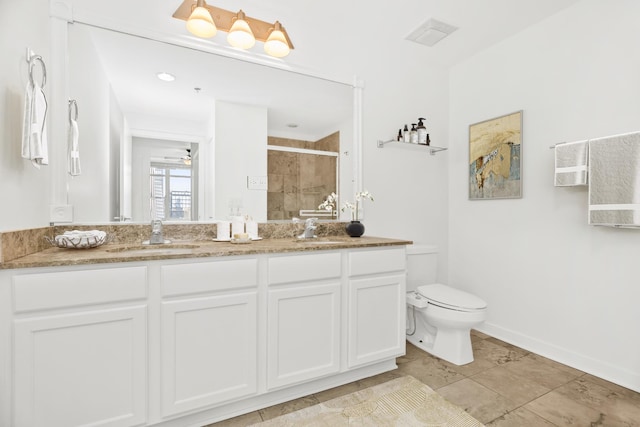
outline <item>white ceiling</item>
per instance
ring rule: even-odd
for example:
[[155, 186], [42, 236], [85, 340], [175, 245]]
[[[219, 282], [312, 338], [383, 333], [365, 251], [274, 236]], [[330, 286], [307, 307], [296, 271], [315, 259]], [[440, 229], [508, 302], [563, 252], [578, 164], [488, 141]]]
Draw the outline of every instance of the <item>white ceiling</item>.
[[[395, 52], [385, 52], [384, 48], [402, 47], [403, 51], [420, 56], [420, 61], [440, 66], [449, 67], [581, 0], [398, 0], [382, 2], [331, 0], [312, 2], [300, 0], [210, 0], [210, 4], [230, 10], [242, 9], [249, 15], [267, 21], [280, 20], [285, 26], [296, 48], [285, 60], [275, 63], [286, 68], [288, 64], [316, 64], [329, 60], [343, 61], [353, 55], [353, 45], [363, 50], [363, 44], [376, 49], [381, 57], [393, 63]], [[290, 122], [302, 122], [310, 115], [333, 119], [345, 111], [337, 111], [331, 98], [348, 86], [338, 85], [333, 89], [322, 88], [327, 104], [316, 97], [309, 103], [309, 92], [296, 74], [276, 72], [265, 67], [258, 73], [243, 70], [237, 60], [221, 67], [213, 54], [203, 61], [201, 52], [152, 43], [112, 33], [95, 36], [95, 41], [103, 55], [104, 64], [113, 80], [114, 90], [125, 111], [154, 107], [157, 114], [170, 105], [174, 115], [177, 107], [187, 117], [201, 119], [212, 98], [270, 106], [269, 121], [281, 121], [275, 127], [281, 127]], [[171, 17], [182, 0], [71, 0], [75, 20], [127, 31], [132, 30], [150, 36], [172, 37], [180, 44], [203, 46], [234, 53], [226, 44], [224, 32], [207, 41], [196, 39], [187, 33], [184, 22]], [[430, 17], [460, 28], [432, 48], [405, 40], [406, 36]], [[148, 78], [159, 71], [167, 71], [177, 76], [176, 82], [169, 84]], [[248, 55], [265, 59], [259, 42]], [[286, 111], [275, 107], [285, 102], [296, 106]], [[272, 82], [268, 79], [284, 75], [286, 79]], [[309, 134], [322, 131], [317, 128], [308, 128]], [[193, 87], [203, 88], [198, 96]], [[270, 92], [263, 89], [269, 87], [278, 89]], [[316, 127], [328, 126], [326, 122]]]

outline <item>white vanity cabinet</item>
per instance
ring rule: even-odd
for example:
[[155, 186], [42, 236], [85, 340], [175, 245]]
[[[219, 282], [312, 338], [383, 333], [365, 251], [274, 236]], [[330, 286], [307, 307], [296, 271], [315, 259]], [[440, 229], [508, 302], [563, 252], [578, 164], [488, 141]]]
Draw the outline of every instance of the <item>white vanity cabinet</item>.
[[348, 353], [348, 364], [350, 368], [368, 364], [386, 358], [403, 355], [405, 351], [405, 335], [406, 313], [405, 304], [406, 282], [406, 254], [404, 248], [354, 251], [349, 253], [349, 264]]
[[161, 287], [162, 291], [161, 314], [162, 416], [164, 417], [254, 394], [257, 390], [257, 293], [258, 279], [257, 258], [173, 264], [161, 266]]
[[91, 265], [0, 270], [0, 425], [9, 427], [140, 426], [176, 427], [205, 425], [394, 369], [396, 356], [404, 354], [405, 247], [401, 245], [364, 248], [336, 249], [145, 261]]
[[274, 257], [269, 259], [268, 303], [268, 376], [267, 380], [268, 388], [272, 389], [306, 381], [338, 372], [340, 368], [341, 308], [341, 254], [337, 252]]
[[13, 417], [11, 425], [61, 427], [84, 425], [136, 426], [146, 422], [146, 391], [147, 349], [146, 344], [147, 288], [145, 267], [126, 267], [55, 272], [50, 269], [40, 273], [20, 272], [10, 277], [2, 275], [2, 285], [10, 285], [13, 290], [13, 313], [12, 330], [14, 346], [11, 356], [13, 362]]

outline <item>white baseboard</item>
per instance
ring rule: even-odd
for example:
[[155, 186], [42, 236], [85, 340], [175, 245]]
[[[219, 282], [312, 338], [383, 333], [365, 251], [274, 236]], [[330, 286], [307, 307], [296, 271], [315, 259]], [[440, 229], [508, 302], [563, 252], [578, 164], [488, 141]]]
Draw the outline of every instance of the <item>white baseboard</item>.
[[610, 363], [579, 354], [567, 349], [490, 323], [486, 322], [476, 329], [481, 332], [555, 361], [635, 391], [640, 393], [640, 374], [615, 366]]

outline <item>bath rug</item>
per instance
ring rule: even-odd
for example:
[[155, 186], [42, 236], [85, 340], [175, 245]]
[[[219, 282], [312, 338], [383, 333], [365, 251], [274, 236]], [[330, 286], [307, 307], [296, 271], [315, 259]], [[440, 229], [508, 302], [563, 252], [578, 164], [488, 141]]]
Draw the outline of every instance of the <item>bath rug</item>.
[[445, 427], [482, 427], [482, 424], [462, 409], [449, 402], [426, 385], [410, 376], [399, 378], [284, 415], [252, 425], [256, 427], [338, 427], [342, 426], [373, 427], [410, 427], [414, 426]]

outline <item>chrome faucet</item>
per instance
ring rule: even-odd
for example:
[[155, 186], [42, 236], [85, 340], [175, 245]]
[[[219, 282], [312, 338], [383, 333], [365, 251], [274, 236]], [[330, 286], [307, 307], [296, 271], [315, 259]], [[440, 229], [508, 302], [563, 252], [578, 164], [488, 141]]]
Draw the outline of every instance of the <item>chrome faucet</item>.
[[164, 236], [163, 238], [162, 221], [160, 220], [151, 220], [151, 226], [152, 228], [150, 237], [149, 244], [161, 244], [165, 243]]
[[[301, 234], [296, 238], [301, 239], [316, 238], [315, 232], [317, 225], [318, 218], [308, 218], [305, 222], [305, 228], [302, 234]], [[292, 218], [294, 223], [299, 223], [300, 219], [296, 218]]]

